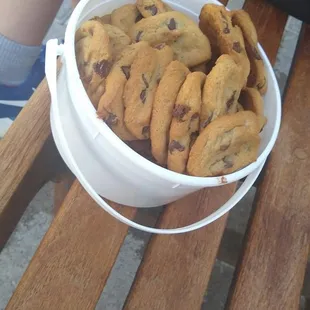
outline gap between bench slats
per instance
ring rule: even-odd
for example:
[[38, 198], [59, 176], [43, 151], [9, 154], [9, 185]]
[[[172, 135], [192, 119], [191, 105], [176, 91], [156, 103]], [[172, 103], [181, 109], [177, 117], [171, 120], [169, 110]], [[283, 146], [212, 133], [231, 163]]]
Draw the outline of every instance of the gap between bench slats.
[[299, 304], [309, 249], [310, 211], [309, 207], [310, 197], [310, 143], [310, 107], [309, 103], [310, 91], [309, 85], [310, 75], [310, 25], [303, 27], [284, 102], [282, 124], [278, 140], [267, 165], [266, 173], [258, 190], [255, 210], [248, 231], [242, 258], [235, 276], [235, 285], [231, 293], [228, 309], [299, 309]]
[[[41, 309], [57, 310], [62, 309], [94, 309], [118, 254], [120, 248], [127, 233], [128, 227], [119, 222], [103, 211], [89, 196], [77, 181], [75, 181], [50, 227], [22, 278], [14, 294], [8, 304], [7, 309]], [[112, 203], [114, 207], [124, 215], [132, 219], [136, 211], [136, 208], [122, 207]]]
[[[189, 234], [169, 237], [165, 236], [153, 236], [148, 246], [125, 306], [127, 310], [138, 309], [200, 309], [202, 301], [210, 276], [225, 226], [227, 215], [207, 227]], [[288, 15], [281, 12], [262, 1], [246, 1], [245, 8], [252, 17], [257, 27], [260, 41], [264, 47], [272, 63], [274, 63]], [[201, 211], [203, 204], [194, 204], [190, 202], [173, 209], [169, 207], [164, 213], [158, 227], [166, 227], [168, 223], [175, 226], [184, 224], [182, 217], [187, 213], [189, 207], [191, 211], [186, 218], [193, 221]], [[226, 194], [226, 198], [221, 201], [226, 201], [229, 195]], [[197, 195], [203, 195], [204, 190]], [[260, 15], [264, 13], [264, 19]]]

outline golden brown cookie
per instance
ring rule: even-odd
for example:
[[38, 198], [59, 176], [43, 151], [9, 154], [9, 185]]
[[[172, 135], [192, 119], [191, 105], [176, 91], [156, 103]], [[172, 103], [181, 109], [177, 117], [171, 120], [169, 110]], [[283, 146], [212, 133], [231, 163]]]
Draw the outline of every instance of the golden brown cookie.
[[110, 37], [100, 22], [96, 21], [88, 21], [83, 23], [76, 33], [76, 55], [78, 67], [81, 79], [88, 94], [94, 106], [97, 106], [98, 101], [105, 88], [104, 81], [109, 73], [112, 66], [113, 54]]
[[258, 117], [259, 125], [260, 130], [262, 130], [267, 121], [266, 117], [264, 115], [264, 104], [263, 99], [260, 94], [258, 90], [255, 88], [246, 88], [241, 91], [241, 93], [239, 99], [239, 101], [241, 105], [245, 111], [250, 111], [254, 112], [257, 116]]
[[111, 24], [111, 14], [107, 14], [101, 17], [97, 16], [95, 16], [91, 19], [89, 20], [93, 20], [101, 22], [103, 24]]
[[190, 175], [203, 177], [216, 176], [228, 174], [236, 171], [255, 161], [258, 156], [258, 152], [260, 141], [259, 132], [259, 128], [256, 115], [250, 111], [244, 111], [231, 115], [226, 115], [219, 118], [213, 122], [201, 132], [191, 149], [187, 166], [187, 170]]
[[234, 27], [232, 24], [231, 18], [229, 12], [225, 8], [225, 7], [213, 4], [207, 4], [202, 8], [199, 19], [200, 19], [199, 24], [200, 28], [210, 39], [215, 54], [219, 53], [219, 55], [225, 54], [229, 54], [242, 69], [243, 71], [244, 87], [246, 84], [250, 69], [250, 63], [246, 53], [244, 41], [242, 33], [238, 26]]
[[152, 153], [158, 164], [165, 166], [167, 162], [170, 124], [172, 119], [172, 113], [175, 102], [180, 89], [189, 71], [185, 65], [178, 61], [173, 61], [167, 67], [159, 84], [154, 98], [152, 116], [151, 120], [150, 133], [152, 148]]
[[201, 95], [203, 83], [205, 82], [206, 75], [201, 72], [194, 72], [187, 75], [186, 79], [179, 92], [173, 111], [173, 116], [171, 124], [170, 133], [168, 159], [168, 169], [180, 173], [185, 172], [191, 144], [194, 143], [199, 131], [199, 122], [201, 106]]
[[98, 116], [103, 119], [120, 138], [127, 141], [136, 139], [127, 129], [124, 122], [124, 98], [123, 100], [124, 87], [130, 76], [131, 66], [139, 50], [149, 45], [147, 42], [140, 42], [128, 46], [124, 49], [120, 58], [113, 66], [110, 73], [106, 79], [106, 85], [104, 94], [101, 96], [98, 108]]
[[210, 60], [211, 56], [211, 50], [209, 40], [199, 29], [195, 22], [180, 12], [174, 11], [167, 12], [154, 16], [149, 17], [142, 20], [133, 26], [129, 33], [131, 39], [135, 42], [143, 40], [148, 42], [153, 46], [162, 43], [166, 43], [170, 45], [175, 54], [175, 58], [190, 67], [194, 66], [200, 63]]
[[126, 33], [128, 33], [131, 28], [136, 22], [140, 21], [143, 17], [137, 8], [135, 4], [126, 4], [114, 10], [111, 14], [111, 24], [117, 27]]
[[160, 0], [137, 0], [136, 2], [137, 8], [140, 12], [142, 16], [146, 18], [152, 16], [163, 13], [167, 11], [164, 3]]
[[125, 110], [125, 118], [124, 118], [126, 126], [129, 130], [136, 138], [141, 140], [149, 138], [150, 124], [151, 115], [153, 102], [157, 85], [157, 73], [158, 63], [156, 50], [147, 45], [145, 48], [141, 48], [138, 52], [131, 67], [130, 76], [125, 86], [124, 94]]
[[200, 127], [201, 131], [213, 121], [217, 118], [227, 113], [233, 106], [237, 106], [237, 102], [243, 83], [243, 79], [241, 71], [238, 65], [234, 61], [232, 57], [228, 55], [223, 55], [218, 58], [215, 65], [207, 76], [203, 90], [202, 103], [200, 122]]
[[110, 43], [112, 50], [113, 55], [113, 59], [116, 60], [120, 57], [119, 56], [126, 46], [127, 47], [131, 42], [131, 40], [129, 36], [123, 31], [117, 27], [109, 24], [104, 24], [103, 26], [110, 38]]
[[157, 75], [157, 82], [159, 83], [168, 65], [172, 62], [174, 55], [173, 51], [170, 46], [169, 46], [164, 43], [157, 45], [154, 47], [156, 51], [157, 55], [158, 62]]
[[243, 10], [231, 11], [232, 23], [240, 27], [242, 31], [245, 41], [245, 46], [250, 63], [250, 74], [248, 78], [247, 85], [249, 87], [254, 87], [258, 89], [261, 94], [265, 94], [267, 90], [267, 76], [263, 61], [260, 54], [258, 50], [258, 42], [257, 33], [254, 25], [248, 13]]

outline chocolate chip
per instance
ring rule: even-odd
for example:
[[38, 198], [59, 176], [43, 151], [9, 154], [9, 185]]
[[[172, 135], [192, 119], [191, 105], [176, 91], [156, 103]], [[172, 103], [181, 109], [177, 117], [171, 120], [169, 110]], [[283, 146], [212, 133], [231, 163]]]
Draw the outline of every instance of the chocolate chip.
[[171, 154], [174, 150], [178, 150], [179, 152], [183, 152], [185, 149], [185, 147], [181, 145], [178, 141], [174, 140], [172, 140], [169, 145], [169, 151]]
[[191, 118], [191, 120], [195, 120], [195, 119], [199, 118], [199, 113], [197, 112], [193, 114]]
[[123, 72], [126, 77], [127, 81], [130, 77], [130, 72], [131, 66], [122, 66], [121, 68]]
[[253, 55], [255, 59], [260, 60], [262, 59], [257, 49], [255, 48], [253, 48]]
[[146, 99], [146, 89], [142, 90], [140, 94], [140, 98], [143, 104], [145, 103]]
[[136, 38], [136, 42], [139, 42], [141, 38], [143, 31], [139, 31], [137, 34]]
[[227, 110], [229, 109], [234, 102], [235, 101], [235, 97], [236, 91], [234, 91], [230, 99], [226, 102]]
[[155, 5], [152, 5], [144, 7], [145, 10], [151, 11], [151, 15], [153, 16], [157, 14], [158, 10], [156, 6]]
[[143, 19], [143, 18], [142, 14], [139, 13], [136, 18], [135, 20], [135, 24], [136, 23]]
[[174, 18], [172, 18], [169, 23], [168, 25], [168, 29], [171, 30], [175, 30], [176, 28], [176, 22]]
[[225, 168], [229, 168], [233, 167], [233, 163], [232, 159], [227, 156], [226, 155], [223, 159], [224, 165]]
[[165, 43], [161, 43], [159, 44], [154, 47], [155, 48], [159, 50], [163, 49], [166, 45]]
[[228, 149], [230, 145], [231, 144], [224, 144], [226, 145], [221, 145], [220, 147], [220, 151], [224, 151]]
[[233, 45], [233, 51], [234, 49], [237, 53], [241, 53], [242, 49], [240, 43], [241, 42], [234, 42]]
[[146, 137], [148, 137], [150, 130], [150, 126], [144, 126], [142, 130], [142, 135]]
[[146, 88], [150, 87], [149, 86], [149, 84], [144, 74], [142, 74], [142, 78]]
[[110, 112], [106, 120], [105, 119], [105, 123], [109, 126], [117, 124], [118, 120], [116, 115], [111, 113]]
[[179, 120], [182, 120], [185, 115], [190, 111], [190, 107], [184, 105], [178, 104], [176, 105], [175, 105], [172, 115]]
[[212, 111], [208, 118], [207, 120], [206, 120], [202, 123], [201, 128], [203, 128], [207, 127], [208, 123], [209, 125], [211, 121], [213, 116], [213, 112]]
[[102, 61], [94, 63], [93, 66], [94, 72], [98, 74], [101, 78], [103, 78], [107, 77], [110, 71], [112, 66], [112, 62], [111, 62], [107, 60], [102, 60]]

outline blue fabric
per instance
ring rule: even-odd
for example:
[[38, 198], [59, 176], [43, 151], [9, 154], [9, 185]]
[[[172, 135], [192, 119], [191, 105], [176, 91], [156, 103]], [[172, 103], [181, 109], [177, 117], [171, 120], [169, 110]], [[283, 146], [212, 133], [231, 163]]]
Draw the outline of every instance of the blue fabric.
[[11, 106], [3, 103], [3, 101], [8, 101], [12, 100], [17, 101], [22, 100], [20, 101], [25, 101], [29, 99], [33, 93], [33, 92], [45, 76], [45, 71], [44, 67], [45, 65], [45, 46], [42, 46], [41, 51], [39, 57], [34, 64], [30, 73], [25, 82], [18, 86], [12, 86], [0, 85], [0, 118], [8, 117], [13, 119], [17, 116], [21, 109], [21, 107]]

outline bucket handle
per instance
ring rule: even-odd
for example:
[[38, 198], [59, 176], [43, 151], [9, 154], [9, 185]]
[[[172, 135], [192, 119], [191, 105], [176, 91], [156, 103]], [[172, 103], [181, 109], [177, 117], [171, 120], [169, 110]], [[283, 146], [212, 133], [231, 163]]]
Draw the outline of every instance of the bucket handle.
[[[58, 132], [61, 137], [63, 150], [66, 154], [67, 159], [70, 161], [70, 167], [81, 184], [91, 197], [108, 213], [123, 223], [140, 230], [151, 233], [162, 234], [178, 234], [192, 231], [203, 227], [211, 223], [226, 213], [238, 203], [248, 191], [255, 181], [256, 180], [264, 165], [265, 161], [255, 170], [245, 178], [246, 179], [240, 187], [230, 199], [218, 209], [210, 215], [199, 221], [193, 224], [183, 227], [171, 229], [158, 229], [142, 225], [130, 220], [119, 213], [97, 194], [87, 181], [80, 170], [68, 146], [59, 118], [55, 118], [55, 125], [59, 129]], [[56, 57], [63, 54], [63, 45], [58, 45], [57, 39], [52, 39], [47, 42], [46, 49], [46, 59], [45, 70], [47, 82], [51, 93], [51, 108], [56, 115], [59, 114], [57, 100], [58, 100], [57, 93], [57, 72]]]

